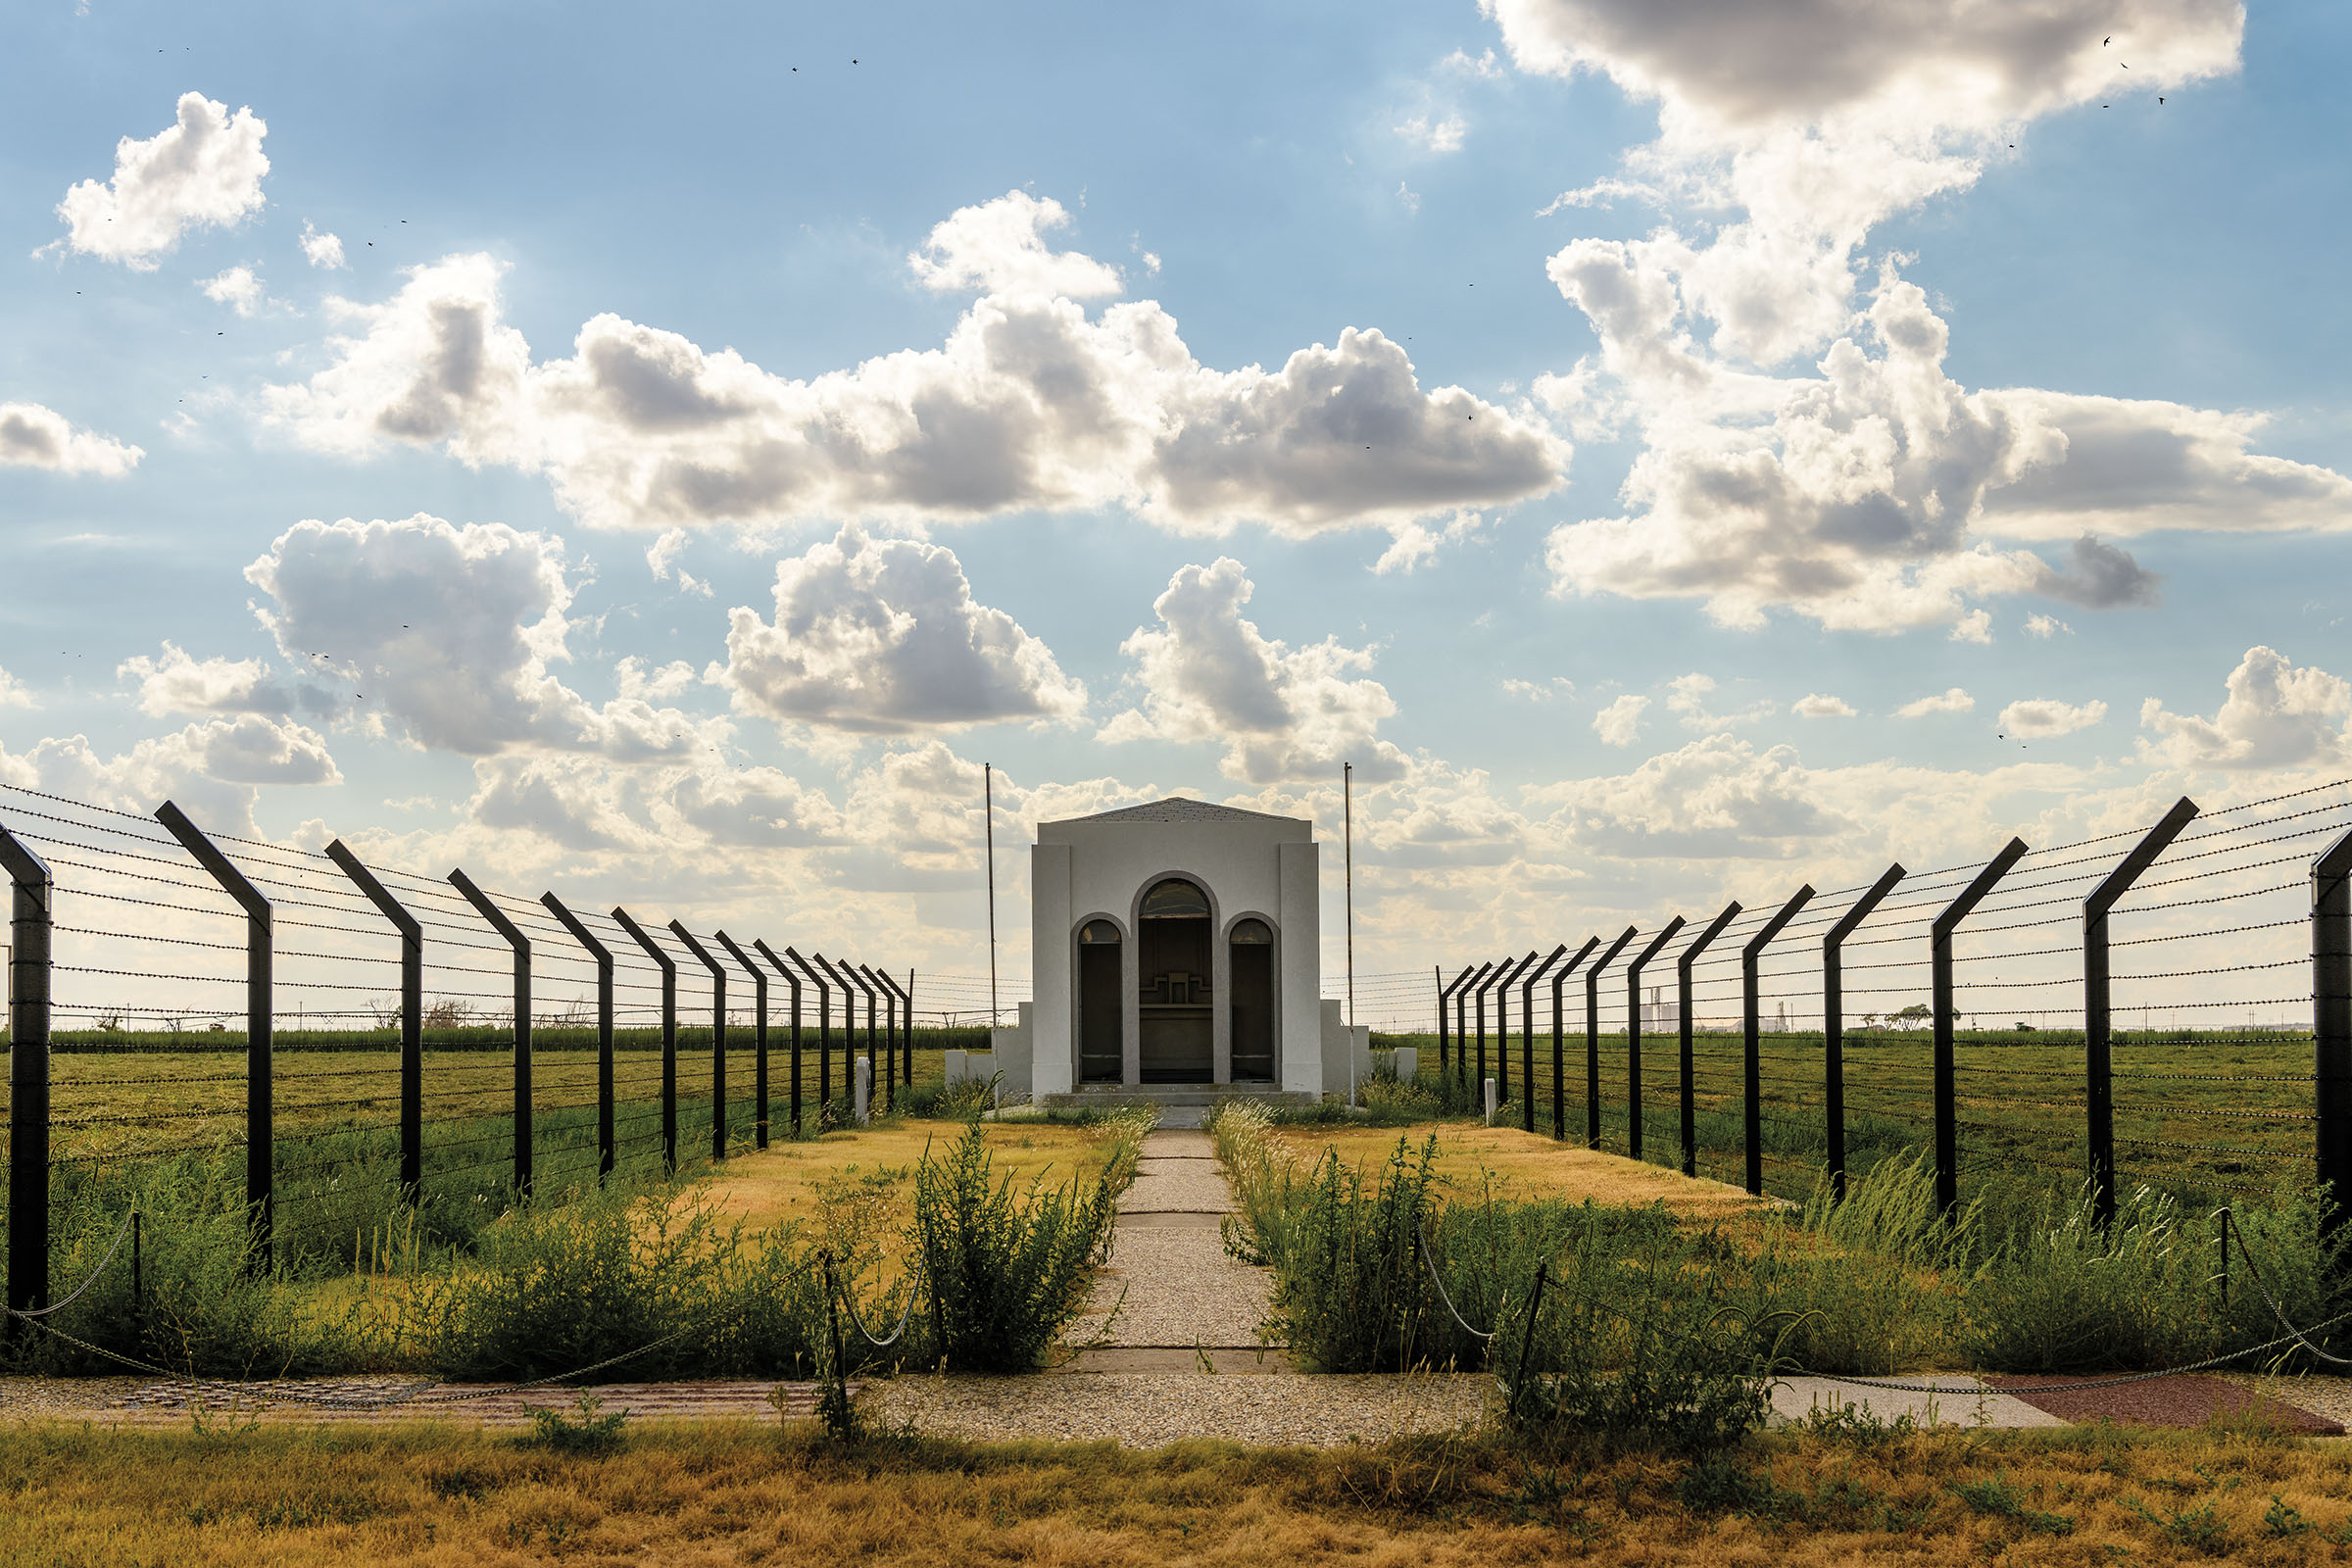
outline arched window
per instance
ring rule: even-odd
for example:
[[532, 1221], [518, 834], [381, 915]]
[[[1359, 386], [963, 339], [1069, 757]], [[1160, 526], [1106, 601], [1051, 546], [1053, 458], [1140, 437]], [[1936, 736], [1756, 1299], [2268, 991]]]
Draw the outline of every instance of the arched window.
[[1116, 945], [1122, 940], [1117, 928], [1111, 921], [1099, 919], [1090, 922], [1080, 931], [1079, 942], [1084, 945]]
[[1206, 918], [1210, 911], [1206, 896], [1196, 884], [1181, 878], [1167, 878], [1154, 885], [1145, 896], [1139, 910], [1140, 918]]
[[1233, 929], [1230, 940], [1237, 945], [1271, 945], [1274, 935], [1264, 921], [1252, 917], [1240, 920]]

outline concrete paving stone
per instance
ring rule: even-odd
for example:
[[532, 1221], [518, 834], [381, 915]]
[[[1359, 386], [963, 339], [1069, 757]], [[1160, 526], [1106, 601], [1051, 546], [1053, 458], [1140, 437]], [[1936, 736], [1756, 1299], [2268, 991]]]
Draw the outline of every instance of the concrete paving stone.
[[1117, 1200], [1119, 1212], [1153, 1211], [1227, 1212], [1235, 1207], [1225, 1179], [1211, 1168], [1197, 1174], [1142, 1176]]
[[1995, 1391], [1977, 1378], [1964, 1375], [1924, 1375], [1886, 1380], [1936, 1385], [1937, 1393], [1902, 1392], [1871, 1388], [1827, 1377], [1803, 1376], [1782, 1379], [1773, 1386], [1770, 1424], [1778, 1426], [1802, 1422], [1815, 1410], [1834, 1411], [1850, 1406], [1881, 1421], [1893, 1422], [1908, 1414], [1916, 1425], [1954, 1425], [1966, 1428], [2049, 1428], [2070, 1424], [2016, 1397]]
[[1260, 1344], [1258, 1327], [1269, 1307], [1271, 1272], [1238, 1262], [1225, 1253], [1219, 1232], [1202, 1228], [1122, 1229], [1114, 1236], [1113, 1257], [1096, 1276], [1089, 1312], [1064, 1336], [1070, 1345], [1085, 1345], [1095, 1338], [1115, 1302], [1119, 1311], [1106, 1343], [1119, 1347], [1190, 1348], [1195, 1347], [1255, 1348]]
[[1163, 1122], [1161, 1128], [1146, 1136], [1142, 1150], [1144, 1157], [1215, 1157], [1213, 1141], [1205, 1131], [1171, 1129]]
[[1292, 1373], [1297, 1370], [1288, 1351], [1274, 1348], [1243, 1349], [1239, 1348], [1113, 1347], [1084, 1350], [1053, 1371], [1073, 1374], [1152, 1373], [1167, 1375], [1216, 1374], [1221, 1375], [1270, 1375]]

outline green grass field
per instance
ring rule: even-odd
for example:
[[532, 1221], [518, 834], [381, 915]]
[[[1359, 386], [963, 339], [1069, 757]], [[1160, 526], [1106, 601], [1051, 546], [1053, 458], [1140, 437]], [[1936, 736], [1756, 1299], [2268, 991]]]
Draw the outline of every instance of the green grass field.
[[[83, 1204], [115, 1212], [155, 1183], [215, 1191], [223, 1204], [243, 1200], [247, 1085], [242, 1033], [157, 1034], [94, 1031], [59, 1037], [51, 1054], [52, 1198], [61, 1213]], [[273, 1226], [283, 1261], [350, 1259], [391, 1213], [399, 1176], [399, 1069], [396, 1033], [301, 1031], [275, 1038]], [[427, 1032], [422, 1087], [424, 1212], [432, 1240], [461, 1242], [507, 1205], [514, 1168], [512, 1042], [495, 1029]], [[536, 1030], [532, 1065], [533, 1187], [550, 1197], [598, 1179], [598, 1065], [593, 1030]], [[633, 1030], [615, 1037], [614, 1082], [616, 1165], [626, 1173], [661, 1169], [662, 1072], [659, 1031]], [[680, 1029], [676, 1053], [676, 1138], [681, 1168], [709, 1161], [713, 1153], [711, 1035], [706, 1029]], [[725, 1136], [731, 1152], [753, 1147], [758, 1120], [756, 1041], [749, 1028], [727, 1034]], [[791, 1137], [791, 1051], [787, 1032], [770, 1030], [768, 1123], [772, 1140]], [[934, 1090], [943, 1082], [945, 1047], [971, 1043], [980, 1031], [917, 1031], [913, 1089]], [[805, 1030], [801, 1069], [804, 1129], [820, 1127], [819, 1054], [813, 1029]], [[836, 1116], [847, 1104], [845, 1039], [835, 1031], [830, 1068]]]
[[[2214, 1201], [2310, 1180], [2315, 1133], [2312, 1036], [2280, 1031], [2119, 1032], [2111, 1042], [2118, 1175]], [[1955, 1104], [1964, 1199], [1971, 1185], [2073, 1185], [2087, 1168], [2085, 1045], [2079, 1031], [1963, 1031], [1955, 1041]], [[1933, 1050], [1927, 1031], [1848, 1031], [1843, 1044], [1848, 1170], [1933, 1146]], [[1766, 1191], [1801, 1199], [1826, 1159], [1824, 1047], [1818, 1032], [1762, 1035], [1758, 1052]], [[1743, 1049], [1737, 1034], [1698, 1034], [1693, 1039], [1692, 1077], [1698, 1173], [1736, 1182], [1743, 1179]], [[1670, 1165], [1681, 1161], [1679, 1041], [1671, 1030], [1642, 1036], [1641, 1155]], [[1627, 1036], [1622, 1032], [1599, 1036], [1601, 1149], [1632, 1152]], [[1584, 1141], [1588, 1126], [1587, 1048], [1581, 1029], [1563, 1036], [1563, 1102], [1570, 1139]], [[1535, 1039], [1537, 1127], [1549, 1129], [1553, 1095], [1550, 1033], [1543, 1027]], [[1436, 1068], [1437, 1038], [1425, 1035], [1379, 1036], [1375, 1044], [1418, 1047], [1424, 1072]], [[1525, 1076], [1522, 1037], [1513, 1031], [1508, 1068], [1516, 1121]], [[1495, 1040], [1488, 1039], [1488, 1074], [1496, 1074]]]

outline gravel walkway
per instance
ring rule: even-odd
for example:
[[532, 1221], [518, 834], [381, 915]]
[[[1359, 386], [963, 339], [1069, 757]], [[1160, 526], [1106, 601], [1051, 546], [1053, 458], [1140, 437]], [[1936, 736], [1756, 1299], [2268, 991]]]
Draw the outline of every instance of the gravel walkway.
[[[1220, 1223], [1235, 1205], [1206, 1135], [1190, 1131], [1154, 1131], [1146, 1138], [1136, 1180], [1121, 1198], [1110, 1262], [1098, 1273], [1090, 1312], [1069, 1332], [1070, 1343], [1122, 1348], [1256, 1349], [1262, 1347], [1257, 1328], [1268, 1310], [1270, 1272], [1234, 1261], [1223, 1250]], [[1102, 1363], [1102, 1356], [1080, 1356], [1070, 1369], [1083, 1372]], [[1118, 1312], [1106, 1336], [1102, 1325], [1115, 1304]]]

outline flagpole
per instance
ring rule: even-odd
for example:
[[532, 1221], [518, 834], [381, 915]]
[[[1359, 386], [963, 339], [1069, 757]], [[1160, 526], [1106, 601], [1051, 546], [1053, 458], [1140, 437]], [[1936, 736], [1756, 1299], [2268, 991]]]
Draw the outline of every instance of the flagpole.
[[987, 852], [988, 918], [991, 995], [991, 1029], [999, 1023], [997, 950], [993, 844], [993, 764], [984, 763], [984, 809]]
[[1357, 1102], [1356, 1057], [1353, 1033], [1354, 1012], [1352, 940], [1352, 846], [1351, 823], [1351, 762], [1344, 764], [1343, 780], [1344, 802], [1345, 911], [1347, 984], [1350, 1093], [1348, 1102], [1351, 1107]]

